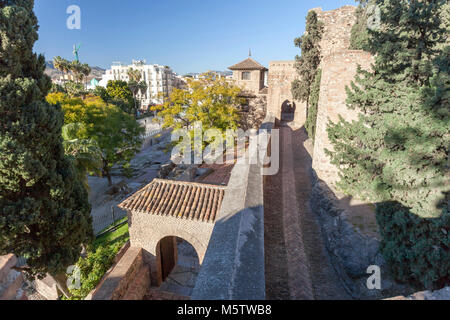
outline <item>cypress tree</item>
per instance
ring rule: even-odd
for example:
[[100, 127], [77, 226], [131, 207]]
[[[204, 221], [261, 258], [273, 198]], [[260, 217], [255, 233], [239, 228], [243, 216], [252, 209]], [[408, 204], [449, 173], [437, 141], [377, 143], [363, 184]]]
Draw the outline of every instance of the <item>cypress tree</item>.
[[376, 56], [372, 73], [359, 69], [355, 81], [348, 90], [347, 107], [361, 111], [359, 120], [350, 123], [341, 119], [338, 123], [329, 125], [328, 132], [335, 151], [327, 151], [333, 163], [340, 168], [340, 181], [338, 185], [345, 193], [378, 202], [377, 217], [383, 239], [382, 249], [385, 257], [398, 279], [418, 283], [429, 288], [447, 282], [450, 268], [448, 222], [448, 199], [444, 197], [448, 189], [448, 147], [450, 143], [449, 82], [449, 49], [440, 49], [445, 39], [445, 31], [442, 27], [440, 15], [444, 1], [438, 0], [419, 1], [379, 0], [377, 4], [381, 10], [382, 24], [380, 30], [369, 30], [368, 50]]
[[314, 142], [315, 138], [316, 130], [317, 126], [318, 108], [319, 101], [320, 95], [320, 88], [322, 76], [322, 72], [320, 68], [317, 73], [316, 77], [311, 87], [311, 91], [309, 100], [309, 104], [310, 104], [308, 113], [306, 121], [305, 128], [309, 136]]
[[[299, 78], [292, 83], [292, 89], [291, 89], [294, 99], [299, 100], [307, 104], [308, 123], [307, 128], [315, 127], [316, 117], [309, 115], [311, 90], [314, 82], [317, 77], [319, 68], [321, 61], [321, 53], [320, 42], [322, 38], [324, 26], [318, 19], [317, 13], [314, 11], [310, 11], [307, 16], [306, 21], [306, 31], [304, 35], [294, 40], [295, 45], [301, 49], [301, 55], [296, 57], [296, 63], [295, 65]], [[313, 134], [313, 133], [309, 132], [311, 139]]]
[[38, 37], [38, 28], [37, 19], [33, 12], [34, 0], [0, 0], [0, 209], [0, 255], [12, 253], [27, 258], [27, 266], [25, 270], [30, 277], [42, 277], [46, 273], [57, 275], [65, 272], [67, 267], [76, 263], [80, 255], [82, 245], [90, 243], [93, 237], [89, 204], [86, 190], [78, 179], [72, 162], [65, 156], [62, 141], [63, 114], [60, 106], [51, 105], [45, 102], [45, 97], [51, 87], [51, 81], [44, 73], [45, 64], [44, 57], [33, 53], [33, 46]]
[[351, 31], [350, 45], [349, 49], [354, 50], [365, 50], [367, 47], [369, 39], [369, 34], [367, 26], [368, 17], [367, 12], [367, 7], [374, 4], [376, 0], [355, 0], [360, 3], [357, 8], [355, 13], [356, 17], [356, 21]]

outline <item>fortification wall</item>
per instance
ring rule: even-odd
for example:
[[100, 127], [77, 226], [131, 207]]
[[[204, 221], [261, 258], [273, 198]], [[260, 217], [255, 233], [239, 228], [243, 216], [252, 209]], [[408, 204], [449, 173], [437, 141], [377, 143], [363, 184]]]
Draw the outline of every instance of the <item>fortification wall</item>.
[[289, 101], [291, 103], [295, 103], [296, 108], [293, 126], [299, 128], [305, 124], [306, 118], [306, 104], [299, 101], [294, 100], [291, 91], [291, 84], [297, 77], [297, 73], [295, 67], [295, 61], [273, 61], [269, 63], [268, 86], [268, 99], [267, 103], [268, 113], [281, 120], [281, 109], [282, 105], [285, 101]]
[[344, 6], [338, 9], [323, 12], [321, 8], [310, 9], [316, 12], [320, 21], [324, 24], [324, 33], [320, 44], [322, 55], [321, 70], [322, 68], [322, 83], [321, 81], [316, 134], [314, 150], [313, 167], [316, 171], [320, 179], [324, 181], [333, 189], [335, 189], [335, 183], [338, 179], [338, 168], [331, 164], [330, 158], [325, 153], [325, 149], [332, 150], [331, 144], [328, 138], [327, 129], [328, 121], [337, 122], [340, 114], [347, 121], [357, 120], [358, 111], [354, 110], [349, 110], [346, 105], [347, 94], [346, 89], [354, 79], [358, 64], [364, 69], [368, 70], [373, 62], [373, 59], [369, 53], [358, 50], [349, 50], [352, 27], [356, 21], [356, 7], [352, 6]]
[[313, 167], [316, 171], [319, 178], [327, 183], [330, 187], [334, 189], [334, 184], [338, 178], [338, 168], [331, 164], [330, 158], [325, 153], [325, 149], [332, 151], [332, 146], [328, 137], [327, 130], [328, 121], [337, 122], [340, 114], [347, 121], [357, 120], [358, 115], [358, 111], [354, 110], [349, 110], [346, 105], [347, 94], [346, 93], [346, 87], [350, 85], [356, 74], [357, 66], [361, 65], [362, 69], [369, 70], [373, 60], [369, 53], [358, 50], [343, 50], [345, 51], [336, 52], [323, 59], [322, 64], [322, 80], [320, 88], [320, 95], [318, 109], [316, 136], [314, 150]]
[[309, 10], [316, 12], [319, 20], [324, 24], [324, 31], [321, 42], [320, 42], [322, 57], [326, 57], [338, 51], [347, 50], [350, 46], [350, 37], [352, 28], [356, 21], [356, 7], [347, 5], [337, 9], [328, 11], [322, 11], [322, 8], [316, 8]]
[[[269, 113], [281, 120], [281, 107], [285, 100], [295, 104], [296, 110], [293, 126], [298, 129], [306, 123], [306, 104], [293, 99], [291, 91], [291, 84], [298, 76], [295, 67], [295, 61], [273, 61], [269, 63], [268, 84], [268, 99], [267, 104]], [[338, 9], [329, 11], [323, 11], [319, 8], [310, 9], [317, 13], [320, 21], [324, 23], [324, 33], [320, 44], [323, 57], [327, 57], [336, 52], [347, 50], [350, 45], [350, 40], [351, 30], [356, 20], [356, 6], [344, 6]]]

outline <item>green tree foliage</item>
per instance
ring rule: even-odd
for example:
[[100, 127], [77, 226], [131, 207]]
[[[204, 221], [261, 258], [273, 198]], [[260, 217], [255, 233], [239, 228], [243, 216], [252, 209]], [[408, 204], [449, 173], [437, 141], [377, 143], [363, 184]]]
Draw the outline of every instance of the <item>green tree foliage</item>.
[[75, 60], [71, 62], [58, 56], [53, 59], [53, 64], [56, 69], [59, 70], [65, 74], [70, 72], [73, 74], [74, 78], [77, 83], [82, 83], [85, 78], [90, 75], [91, 71], [90, 65], [86, 64], [81, 64], [79, 61]]
[[111, 268], [117, 255], [120, 250], [126, 243], [129, 239], [128, 224], [124, 224], [116, 230], [110, 233], [105, 234], [97, 239], [92, 246], [88, 247], [86, 257], [80, 258], [76, 265], [79, 269], [81, 278], [80, 281], [82, 286], [78, 289], [74, 288], [70, 290], [72, 294], [71, 300], [84, 300], [87, 295], [98, 286], [98, 285], [107, 271]]
[[352, 28], [351, 32], [350, 45], [350, 49], [355, 50], [364, 50], [368, 49], [369, 31], [367, 26], [367, 22], [369, 18], [367, 11], [368, 6], [376, 4], [376, 0], [356, 0], [359, 4], [356, 13], [356, 20], [355, 24]]
[[238, 108], [242, 102], [238, 96], [241, 91], [239, 87], [231, 84], [221, 77], [217, 77], [214, 73], [206, 73], [198, 80], [188, 80], [187, 89], [174, 89], [163, 105], [152, 107], [152, 110], [158, 112], [158, 116], [163, 119], [163, 127], [177, 129], [185, 129], [189, 128], [196, 122], [201, 122], [203, 127], [203, 131], [210, 129], [217, 129], [224, 133], [228, 129], [236, 129], [239, 119]]
[[105, 102], [109, 102], [110, 97], [109, 96], [107, 91], [106, 88], [105, 88], [101, 86], [96, 86], [92, 93], [92, 94], [99, 97]]
[[322, 75], [322, 71], [319, 69], [315, 79], [311, 87], [311, 91], [309, 101], [310, 105], [309, 110], [306, 121], [305, 127], [309, 137], [314, 141], [315, 140], [318, 111], [319, 98], [320, 94], [320, 88]]
[[292, 83], [292, 92], [294, 99], [306, 102], [308, 104], [311, 92], [311, 87], [316, 77], [321, 61], [321, 52], [320, 43], [323, 33], [323, 23], [318, 20], [317, 12], [313, 11], [310, 11], [307, 16], [306, 21], [306, 31], [303, 36], [294, 40], [295, 46], [301, 48], [301, 56], [296, 55], [296, 68], [300, 79], [296, 80]]
[[[320, 88], [320, 83], [321, 75], [319, 75], [319, 68], [321, 61], [321, 52], [320, 43], [323, 33], [323, 23], [319, 21], [316, 11], [310, 11], [307, 16], [306, 21], [306, 31], [303, 36], [294, 40], [295, 45], [301, 49], [301, 56], [296, 56], [296, 67], [299, 78], [293, 81], [292, 86], [292, 92], [294, 99], [306, 102], [307, 106], [307, 122], [306, 126], [309, 136], [314, 140], [317, 115], [317, 107]], [[310, 98], [318, 100], [312, 103]]]
[[56, 93], [60, 92], [61, 93], [67, 93], [65, 88], [61, 85], [54, 83], [53, 82], [51, 88], [49, 92], [52, 93]]
[[[370, 72], [359, 70], [355, 82], [348, 91], [348, 108], [360, 110], [359, 120], [350, 123], [342, 119], [337, 123], [329, 125], [328, 132], [335, 151], [327, 151], [333, 163], [340, 168], [340, 181], [338, 185], [345, 193], [378, 202], [394, 201], [409, 209], [412, 215], [396, 209], [386, 210], [389, 205], [380, 205], [378, 211], [380, 227], [385, 237], [383, 251], [398, 278], [405, 279], [399, 270], [409, 270], [409, 275], [427, 287], [434, 278], [436, 283], [443, 280], [437, 278], [439, 265], [429, 262], [428, 269], [420, 267], [419, 257], [428, 262], [426, 254], [441, 246], [441, 242], [433, 242], [435, 238], [421, 239], [420, 236], [429, 236], [432, 231], [426, 219], [434, 219], [432, 224], [449, 230], [439, 205], [448, 189], [448, 147], [450, 142], [449, 103], [449, 48], [439, 50], [444, 40], [445, 32], [441, 27], [440, 12], [444, 1], [411, 1], [391, 0], [377, 2], [381, 10], [382, 24], [380, 30], [370, 30], [369, 50], [375, 57], [374, 71]], [[410, 242], [418, 245], [410, 248], [415, 254], [408, 253], [409, 248], [398, 237], [410, 234]], [[386, 216], [390, 215], [397, 220], [390, 222]], [[448, 252], [448, 241], [442, 252]], [[399, 260], [390, 259], [394, 255], [399, 255]], [[420, 220], [412, 220], [413, 214]], [[427, 250], [422, 247], [426, 242]], [[390, 212], [397, 212], [393, 217]], [[395, 230], [387, 230], [395, 226]]]
[[134, 114], [134, 103], [133, 94], [130, 89], [127, 82], [119, 80], [112, 80], [108, 81], [106, 90], [107, 96], [107, 102], [115, 104], [119, 107], [125, 112], [130, 114]]
[[410, 212], [410, 210], [397, 202], [380, 203], [377, 207], [377, 220], [380, 227], [380, 232], [383, 239], [381, 249], [384, 254], [385, 260], [391, 267], [398, 280], [411, 283], [419, 287], [424, 287], [430, 289], [440, 289], [450, 284], [450, 255], [449, 251], [450, 235], [449, 231], [450, 221], [450, 213], [448, 205], [444, 209], [442, 215], [439, 219], [422, 218]]
[[82, 245], [90, 243], [93, 237], [91, 215], [86, 190], [78, 179], [73, 163], [64, 155], [61, 133], [63, 122], [63, 114], [60, 106], [52, 106], [45, 101], [45, 97], [51, 86], [50, 79], [44, 75], [45, 63], [44, 56], [33, 54], [33, 46], [38, 37], [37, 33], [38, 27], [37, 20], [33, 12], [34, 0], [0, 0], [0, 7], [0, 190], [0, 255], [12, 253], [27, 258], [27, 271], [30, 276], [42, 276], [47, 273], [57, 275], [65, 272], [67, 267], [74, 264], [80, 257]]
[[68, 73], [70, 70], [70, 62], [67, 60], [59, 56], [58, 56], [53, 59], [53, 65], [56, 69], [60, 71], [64, 74]]
[[86, 96], [88, 92], [87, 91], [85, 88], [85, 86], [81, 83], [73, 81], [66, 81], [68, 82], [64, 83], [64, 91], [62, 91], [66, 93], [71, 97], [82, 97]]
[[65, 113], [65, 123], [69, 124], [73, 123], [82, 124], [81, 129], [77, 132], [76, 137], [81, 140], [89, 139], [93, 139], [101, 150], [102, 166], [102, 172], [108, 179], [110, 186], [112, 182], [110, 171], [112, 167], [117, 164], [126, 167], [137, 152], [139, 151], [142, 144], [142, 136], [145, 131], [134, 118], [133, 116], [123, 112], [120, 108], [115, 105], [106, 103], [99, 97], [89, 96], [84, 99], [78, 98], [70, 98], [66, 95], [58, 93], [56, 94], [50, 94], [46, 97], [48, 102], [61, 104]]
[[79, 61], [75, 60], [71, 62], [70, 66], [70, 70], [74, 75], [75, 80], [79, 83], [83, 82], [85, 78], [89, 76], [91, 72], [91, 69], [88, 64], [81, 64]]
[[81, 123], [70, 123], [62, 127], [62, 134], [64, 141], [63, 145], [67, 156], [71, 158], [77, 171], [79, 180], [84, 183], [85, 188], [89, 190], [88, 179], [88, 174], [100, 174], [103, 165], [102, 160], [102, 153], [96, 141], [88, 138], [84, 139], [79, 138], [85, 136], [86, 130], [85, 125]]

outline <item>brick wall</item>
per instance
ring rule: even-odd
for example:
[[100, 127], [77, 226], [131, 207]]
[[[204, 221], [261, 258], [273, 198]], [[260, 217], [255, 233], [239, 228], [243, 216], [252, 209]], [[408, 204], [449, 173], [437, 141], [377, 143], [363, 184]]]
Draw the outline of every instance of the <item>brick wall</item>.
[[281, 120], [281, 107], [284, 101], [288, 100], [295, 103], [296, 107], [294, 122], [294, 127], [301, 127], [306, 122], [306, 104], [293, 99], [291, 91], [291, 84], [297, 77], [297, 73], [295, 67], [295, 61], [271, 61], [269, 67], [268, 84], [269, 88], [268, 97], [268, 113]]
[[346, 105], [347, 94], [345, 89], [354, 79], [358, 65], [367, 70], [369, 69], [373, 59], [369, 53], [357, 50], [344, 50], [332, 54], [323, 59], [322, 64], [322, 78], [318, 110], [317, 127], [314, 150], [313, 167], [316, 171], [320, 179], [325, 181], [330, 187], [334, 188], [334, 184], [338, 178], [338, 170], [331, 162], [329, 158], [325, 153], [325, 149], [333, 150], [326, 131], [328, 121], [337, 122], [340, 114], [346, 121], [357, 120], [357, 111], [348, 109]]
[[337, 51], [347, 50], [350, 45], [350, 40], [351, 30], [356, 20], [356, 14], [355, 16], [356, 6], [344, 6], [334, 10], [324, 11], [320, 8], [311, 9], [310, 11], [315, 11], [318, 15], [318, 20], [324, 23], [324, 33], [320, 44], [321, 48], [322, 56], [326, 57]]
[[125, 246], [126, 251], [120, 259], [105, 276], [95, 290], [86, 300], [142, 300], [147, 293], [150, 287], [150, 271], [148, 267], [144, 262], [143, 255], [143, 251], [141, 248], [131, 247]]
[[206, 252], [214, 225], [213, 223], [201, 222], [194, 221], [172, 217], [163, 217], [151, 214], [138, 212], [129, 213], [130, 229], [130, 238], [131, 246], [136, 247], [143, 248], [145, 263], [149, 265], [151, 270], [152, 283], [158, 286], [161, 282], [160, 267], [158, 261], [159, 254], [157, 248], [159, 241], [167, 237], [178, 237], [190, 243], [196, 251], [201, 265]]
[[[259, 92], [264, 86], [264, 72], [263, 72], [259, 70], [234, 70], [233, 73], [233, 81], [234, 79], [236, 85], [242, 88], [244, 91], [253, 93], [254, 94], [259, 94]], [[251, 76], [251, 80], [243, 80], [242, 77], [242, 73], [245, 72], [250, 72]]]

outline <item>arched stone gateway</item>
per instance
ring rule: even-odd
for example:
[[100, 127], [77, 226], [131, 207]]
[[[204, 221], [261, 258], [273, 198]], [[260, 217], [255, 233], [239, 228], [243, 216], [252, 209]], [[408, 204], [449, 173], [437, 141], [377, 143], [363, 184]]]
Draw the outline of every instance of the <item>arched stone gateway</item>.
[[170, 236], [160, 240], [156, 249], [156, 260], [158, 276], [158, 279], [161, 279], [161, 290], [178, 294], [182, 296], [190, 296], [194, 287], [200, 268], [200, 262], [195, 248], [187, 241], [178, 237]]
[[145, 260], [150, 267], [153, 285], [160, 285], [177, 262], [176, 237], [183, 239], [190, 243], [196, 250], [200, 264], [201, 264], [205, 255], [218, 213], [222, 203], [226, 187], [203, 184], [155, 179], [154, 181], [123, 202], [118, 206], [128, 212], [130, 231], [130, 241], [132, 247], [139, 247], [145, 249]]

